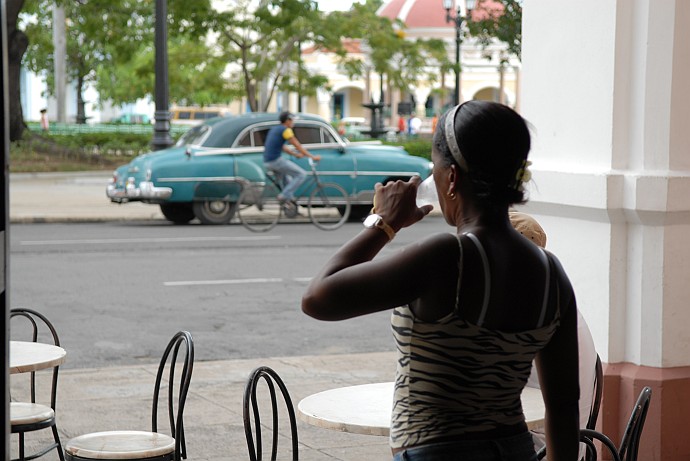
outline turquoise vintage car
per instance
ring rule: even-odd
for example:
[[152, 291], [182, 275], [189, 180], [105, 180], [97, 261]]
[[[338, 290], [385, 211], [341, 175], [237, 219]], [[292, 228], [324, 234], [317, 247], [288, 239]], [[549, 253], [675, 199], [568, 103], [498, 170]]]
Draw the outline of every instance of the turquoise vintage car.
[[[210, 119], [186, 132], [173, 147], [141, 155], [115, 171], [106, 191], [110, 201], [121, 203], [136, 201], [159, 205], [164, 216], [173, 223], [186, 223], [196, 218], [203, 224], [226, 224], [233, 217], [243, 184], [266, 181], [262, 158], [264, 140], [268, 130], [278, 123], [278, 113], [251, 113], [237, 116], [229, 116]], [[318, 173], [322, 181], [338, 183], [348, 192], [352, 203], [351, 220], [362, 219], [371, 209], [375, 184], [420, 175], [424, 179], [430, 174], [432, 165], [428, 160], [410, 155], [400, 147], [382, 145], [376, 141], [351, 143], [341, 139], [334, 128], [322, 118], [308, 114], [297, 114], [293, 129], [297, 138], [307, 150], [322, 157], [318, 165]], [[290, 158], [309, 172], [307, 159]]]

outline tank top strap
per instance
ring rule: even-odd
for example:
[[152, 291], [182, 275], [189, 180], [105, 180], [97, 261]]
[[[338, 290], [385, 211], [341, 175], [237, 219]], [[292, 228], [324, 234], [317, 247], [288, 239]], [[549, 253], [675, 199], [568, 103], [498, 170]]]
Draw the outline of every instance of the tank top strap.
[[[484, 288], [483, 305], [478, 319], [476, 323], [478, 326], [482, 326], [488, 309], [491, 286], [490, 274], [488, 258], [482, 245], [478, 238], [473, 233], [463, 233], [462, 235], [468, 237], [475, 245], [480, 255], [482, 261], [484, 280]], [[463, 253], [461, 235], [457, 236], [460, 249], [459, 266], [458, 265], [459, 277], [456, 295], [456, 301], [455, 312], [458, 313], [460, 292], [460, 281], [462, 277]]]
[[454, 312], [457, 315], [459, 312], [459, 302], [461, 285], [463, 270], [463, 249], [461, 240], [461, 236], [455, 233], [458, 243], [459, 250], [458, 263], [458, 278], [457, 282], [455, 303]]
[[539, 248], [540, 250], [540, 255], [544, 264], [545, 270], [545, 279], [543, 301], [542, 307], [538, 323], [537, 328], [541, 328], [543, 325], [548, 305], [550, 291], [551, 279], [551, 269], [550, 262], [548, 256], [546, 252], [543, 248]]

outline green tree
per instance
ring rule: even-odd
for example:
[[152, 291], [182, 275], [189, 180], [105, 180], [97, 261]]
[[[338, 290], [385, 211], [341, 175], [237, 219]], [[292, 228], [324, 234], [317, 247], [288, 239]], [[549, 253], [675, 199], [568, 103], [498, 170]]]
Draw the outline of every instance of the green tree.
[[[211, 104], [228, 103], [241, 95], [222, 76], [227, 64], [223, 58], [214, 55], [201, 37], [191, 37], [183, 35], [169, 36], [168, 45], [169, 77], [169, 97], [172, 102], [181, 105], [198, 105], [203, 106]], [[117, 105], [133, 102], [141, 98], [152, 97], [155, 86], [155, 74], [154, 70], [155, 50], [152, 43], [136, 50], [129, 60], [116, 66], [101, 65], [97, 68], [96, 87], [102, 100], [108, 100]]]
[[376, 14], [381, 2], [377, 0], [370, 0], [362, 4], [354, 4], [350, 11], [342, 14], [343, 33], [348, 37], [362, 39], [368, 49], [367, 62], [346, 57], [343, 60], [344, 67], [351, 76], [363, 76], [369, 70], [386, 76], [392, 87], [399, 89], [408, 89], [416, 85], [421, 78], [431, 81], [437, 81], [440, 68], [442, 76], [453, 67], [449, 59], [444, 41], [437, 39], [422, 39], [410, 40], [405, 38], [405, 25], [399, 21], [394, 22], [387, 18]]
[[6, 11], [7, 18], [0, 18], [0, 20], [6, 20], [7, 28], [8, 56], [9, 115], [10, 139], [12, 141], [20, 140], [26, 127], [23, 117], [20, 96], [20, 79], [21, 63], [29, 42], [27, 36], [19, 27], [19, 15], [23, 8], [25, 0], [6, 0]]
[[214, 13], [209, 19], [209, 28], [217, 34], [215, 45], [219, 55], [231, 64], [229, 80], [237, 93], [241, 92], [246, 95], [251, 111], [265, 111], [275, 93], [280, 90], [296, 89], [303, 94], [312, 94], [328, 80], [321, 75], [311, 73], [301, 65], [299, 54], [300, 44], [307, 43], [314, 46], [327, 48], [340, 54], [344, 54], [339, 33], [341, 27], [332, 17], [319, 11], [315, 2], [308, 0], [262, 0], [255, 9], [250, 8], [252, 0], [237, 0], [230, 9]]
[[[52, 94], [54, 78], [54, 50], [52, 38], [52, 7], [59, 3], [65, 7], [68, 80], [77, 86], [77, 120], [83, 122], [85, 118], [83, 92], [87, 83], [94, 83], [102, 101], [109, 100], [117, 104], [131, 102], [152, 95], [154, 90], [154, 45], [155, 0], [26, 0], [26, 31], [30, 41], [25, 61], [29, 69], [45, 77], [48, 83], [48, 92]], [[171, 92], [194, 102], [206, 102], [222, 94], [229, 98], [218, 78], [222, 67], [217, 57], [211, 56], [203, 38], [206, 33], [202, 19], [207, 17], [211, 0], [168, 0], [168, 30], [170, 47], [169, 60], [173, 65], [170, 74]]]
[[54, 49], [52, 35], [53, 18], [52, 13], [55, 5], [60, 5], [65, 9], [66, 25], [66, 64], [67, 80], [76, 84], [77, 121], [83, 123], [85, 119], [83, 92], [86, 84], [95, 81], [97, 67], [102, 63], [113, 62], [118, 52], [126, 53], [139, 44], [128, 34], [137, 35], [138, 5], [135, 0], [84, 0], [78, 1], [46, 0], [27, 0], [25, 9], [26, 29], [30, 42], [24, 63], [29, 69], [46, 78], [48, 85], [48, 92], [52, 94], [54, 87]]
[[[484, 49], [490, 45], [495, 38], [507, 45], [508, 52], [521, 60], [521, 42], [522, 6], [523, 0], [479, 0], [473, 17], [482, 19], [472, 21], [468, 21], [468, 27], [469, 35], [476, 38], [478, 42]], [[499, 3], [502, 7], [496, 8], [495, 3]]]

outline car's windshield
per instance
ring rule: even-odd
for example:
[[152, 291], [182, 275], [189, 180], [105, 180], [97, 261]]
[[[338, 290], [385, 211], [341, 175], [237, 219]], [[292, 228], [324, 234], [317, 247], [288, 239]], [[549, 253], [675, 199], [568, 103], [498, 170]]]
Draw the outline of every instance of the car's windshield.
[[177, 142], [175, 146], [194, 145], [201, 145], [210, 129], [209, 125], [200, 125], [191, 129], [182, 135]]

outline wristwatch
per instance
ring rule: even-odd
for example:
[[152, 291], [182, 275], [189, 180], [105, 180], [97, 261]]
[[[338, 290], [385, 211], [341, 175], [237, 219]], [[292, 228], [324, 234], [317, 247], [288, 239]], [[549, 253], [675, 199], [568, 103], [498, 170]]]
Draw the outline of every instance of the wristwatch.
[[396, 233], [388, 224], [384, 222], [382, 217], [377, 214], [371, 214], [365, 219], [363, 223], [365, 228], [376, 228], [381, 230], [386, 233], [390, 241], [395, 237]]

